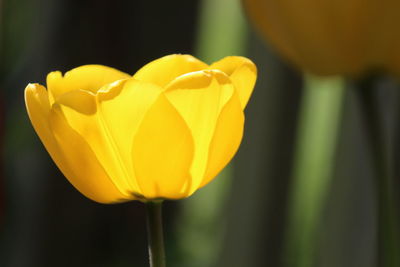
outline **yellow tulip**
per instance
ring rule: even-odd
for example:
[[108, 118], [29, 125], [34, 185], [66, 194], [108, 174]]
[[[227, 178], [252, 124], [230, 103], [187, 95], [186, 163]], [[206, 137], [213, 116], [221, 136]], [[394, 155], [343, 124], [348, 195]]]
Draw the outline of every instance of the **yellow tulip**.
[[298, 66], [309, 71], [322, 75], [344, 74], [354, 76], [360, 75], [371, 70], [385, 70], [400, 75], [400, 54], [398, 50], [400, 43], [400, 32], [397, 28], [400, 24], [400, 17], [398, 13], [400, 6], [400, 1], [394, 0], [369, 0], [365, 1], [355, 0], [300, 0], [296, 1], [286, 0], [243, 0], [244, 6], [250, 18], [265, 39], [287, 58]]
[[108, 203], [132, 200], [178, 199], [187, 197], [211, 181], [224, 167], [236, 153], [242, 138], [244, 122], [243, 111], [253, 90], [256, 78], [256, 66], [249, 60], [242, 57], [227, 57], [210, 66], [189, 55], [169, 55], [151, 62], [142, 68], [132, 76], [106, 66], [96, 65], [87, 65], [76, 68], [62, 75], [58, 70], [47, 75], [47, 89], [40, 84], [29, 84], [25, 90], [25, 100], [28, 113], [34, 128], [53, 160], [68, 180], [85, 196], [97, 202]]

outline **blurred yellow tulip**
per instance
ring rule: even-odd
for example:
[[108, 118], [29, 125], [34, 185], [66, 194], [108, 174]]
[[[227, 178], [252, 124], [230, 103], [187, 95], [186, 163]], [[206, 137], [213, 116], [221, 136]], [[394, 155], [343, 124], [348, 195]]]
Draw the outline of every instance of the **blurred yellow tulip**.
[[243, 0], [245, 8], [250, 18], [262, 35], [266, 39], [274, 46], [287, 58], [301, 68], [319, 75], [328, 75], [341, 74], [357, 76], [371, 70], [384, 70], [400, 75], [400, 33], [398, 29], [400, 25], [400, 17], [397, 12], [400, 8], [400, 1], [394, 0], [300, 0], [296, 1], [286, 0]]
[[47, 77], [47, 89], [39, 84], [29, 84], [25, 90], [25, 102], [30, 119], [38, 135], [54, 161], [69, 181], [83, 194], [93, 200], [103, 203], [110, 203], [130, 200], [177, 199], [188, 197], [198, 189], [211, 181], [233, 157], [239, 146], [242, 138], [244, 122], [243, 110], [252, 92], [257, 76], [255, 65], [248, 59], [241, 57], [227, 57], [210, 66], [189, 55], [169, 55], [149, 63], [132, 76], [108, 67], [99, 65], [88, 65], [79, 67], [67, 72], [64, 76], [59, 72], [51, 72]]

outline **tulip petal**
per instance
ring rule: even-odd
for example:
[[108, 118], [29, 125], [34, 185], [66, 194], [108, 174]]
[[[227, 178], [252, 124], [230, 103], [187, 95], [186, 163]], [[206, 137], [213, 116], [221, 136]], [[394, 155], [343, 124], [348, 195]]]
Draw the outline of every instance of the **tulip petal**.
[[168, 99], [178, 111], [184, 119], [186, 123], [191, 131], [194, 140], [195, 148], [195, 153], [193, 163], [191, 169], [192, 178], [193, 178], [190, 189], [190, 193], [193, 193], [198, 187], [203, 179], [205, 172], [208, 159], [208, 149], [213, 136], [218, 118], [222, 109], [232, 96], [234, 92], [234, 88], [229, 78], [222, 71], [215, 70], [194, 72], [187, 75], [180, 76], [167, 86], [165, 93]]
[[59, 105], [55, 104], [50, 114], [50, 122], [52, 130], [59, 146], [60, 152], [64, 158], [63, 164], [68, 168], [68, 172], [64, 174], [68, 180], [83, 194], [93, 200], [102, 203], [112, 203], [130, 200], [135, 200], [134, 196], [130, 194], [121, 192], [117, 187], [113, 181], [108, 175], [92, 150], [84, 138], [69, 126], [61, 110]]
[[64, 94], [59, 97], [57, 101], [60, 104], [62, 104], [71, 108], [81, 113], [83, 113], [89, 115], [94, 114], [96, 111], [96, 102], [94, 96], [91, 92], [82, 90], [74, 90], [76, 91], [71, 91]]
[[192, 136], [184, 120], [162, 93], [155, 103], [145, 116], [134, 139], [132, 150], [133, 163], [137, 179], [143, 194], [146, 199], [160, 198], [177, 199], [187, 197], [189, 192], [185, 191], [185, 186], [190, 177], [190, 168], [193, 158], [194, 148]]
[[[49, 152], [54, 152], [58, 151], [57, 146], [49, 126], [48, 122], [48, 118], [50, 110], [50, 105], [48, 99], [48, 94], [45, 88], [38, 84], [29, 84], [25, 90], [25, 102], [29, 117], [36, 132], [44, 145]], [[55, 155], [58, 153], [50, 153]]]
[[254, 63], [250, 60], [244, 57], [234, 56], [229, 56], [212, 64], [209, 69], [216, 69], [220, 70], [224, 72], [229, 76], [233, 83], [238, 93], [241, 104], [243, 109], [245, 108], [251, 95], [252, 91], [253, 91], [257, 76], [257, 69]]
[[135, 174], [132, 165], [132, 157], [131, 150], [135, 134], [146, 113], [160, 94], [162, 89], [156, 85], [139, 81], [132, 79], [124, 81], [118, 82], [109, 88], [105, 87], [101, 88], [97, 96], [98, 100], [98, 117], [101, 122], [104, 135], [108, 137], [122, 164], [128, 175], [127, 183], [133, 188], [136, 193], [141, 194], [141, 190], [136, 181]]
[[208, 65], [201, 61], [190, 55], [185, 55], [175, 54], [173, 55], [169, 55], [155, 60], [147, 64], [135, 73], [133, 77], [138, 80], [146, 82], [153, 83], [159, 86], [164, 87], [174, 79], [179, 76], [191, 72], [198, 71], [204, 69], [208, 67]]
[[[61, 102], [56, 102], [53, 105], [52, 111], [60, 113], [57, 117], [59, 120], [63, 120], [63, 128], [71, 127], [69, 128], [73, 129], [68, 131], [64, 129], [64, 131], [69, 132], [73, 131], [84, 140], [92, 151], [97, 159], [119, 191], [126, 195], [132, 194], [138, 190], [130, 184], [131, 177], [123, 164], [118, 150], [115, 145], [114, 141], [107, 128], [97, 109], [94, 113], [82, 113], [79, 107], [78, 109], [73, 105], [67, 105], [62, 101], [64, 97], [60, 97]], [[91, 102], [96, 101], [96, 96], [90, 92], [82, 90], [77, 90], [74, 92], [75, 102], [89, 102], [88, 98], [92, 98]], [[62, 136], [62, 128], [59, 133], [61, 143]]]
[[117, 80], [130, 78], [130, 75], [127, 74], [113, 68], [101, 65], [84, 65], [71, 70], [71, 71], [66, 72], [64, 76], [61, 75], [63, 74], [59, 71], [52, 72], [47, 75], [47, 86], [49, 91], [51, 104], [61, 95], [67, 92], [77, 90], [83, 90], [90, 91], [94, 93], [99, 89], [106, 84], [111, 83]]
[[240, 145], [242, 139], [244, 126], [244, 115], [237, 93], [235, 93], [227, 104], [224, 106], [218, 119], [217, 125], [209, 149], [209, 154], [207, 167], [204, 178], [200, 186], [201, 187], [205, 186], [208, 183], [226, 166], [235, 154]]
[[[103, 203], [108, 203], [117, 201], [125, 197], [114, 186], [102, 170], [100, 165], [95, 161], [95, 157], [86, 148], [85, 144], [77, 141], [71, 143], [77, 144], [78, 149], [71, 152], [74, 154], [66, 154], [58, 144], [53, 134], [51, 126], [49, 122], [50, 114], [50, 109], [47, 92], [44, 87], [37, 84], [28, 85], [25, 91], [25, 100], [29, 116], [34, 127], [42, 142], [55, 163], [71, 183], [83, 194], [87, 197], [95, 201]], [[77, 170], [76, 166], [81, 166], [85, 164], [81, 171], [77, 174], [74, 170]], [[72, 136], [64, 131], [66, 137]], [[63, 138], [61, 142], [69, 142]]]

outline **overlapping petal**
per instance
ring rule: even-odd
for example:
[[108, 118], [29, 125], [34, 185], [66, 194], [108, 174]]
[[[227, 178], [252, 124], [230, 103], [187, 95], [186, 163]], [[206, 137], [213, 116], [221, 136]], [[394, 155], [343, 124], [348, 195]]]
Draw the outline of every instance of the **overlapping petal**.
[[111, 83], [117, 80], [130, 78], [130, 75], [122, 72], [113, 68], [101, 65], [84, 65], [71, 70], [67, 72], [63, 76], [61, 72], [59, 71], [52, 72], [47, 75], [47, 88], [49, 92], [50, 98], [51, 103], [60, 96], [65, 93], [70, 91], [79, 90], [83, 90], [90, 91], [94, 93], [106, 84]]
[[233, 86], [229, 78], [223, 72], [215, 70], [207, 70], [187, 74], [179, 77], [166, 87], [165, 92], [168, 99], [181, 115], [191, 131], [194, 141], [195, 148], [194, 159], [191, 168], [191, 172], [192, 178], [189, 193], [194, 192], [202, 182], [207, 166], [209, 145], [212, 139], [220, 112], [232, 96], [234, 92]]
[[163, 89], [153, 84], [143, 82], [132, 79], [129, 80], [122, 82], [120, 86], [116, 86], [109, 89], [103, 87], [98, 93], [98, 120], [101, 125], [102, 130], [102, 134], [109, 142], [114, 154], [119, 158], [119, 162], [123, 165], [126, 173], [126, 182], [134, 193], [142, 194], [140, 186], [136, 183], [136, 175], [132, 166], [131, 149], [135, 135], [145, 115], [156, 100]]
[[228, 75], [232, 81], [238, 94], [243, 110], [246, 106], [253, 90], [256, 81], [257, 75], [257, 69], [253, 62], [245, 57], [235, 56], [230, 56], [222, 59], [214, 63], [210, 66], [210, 69], [216, 69], [220, 70]]
[[167, 99], [164, 94], [161, 94], [155, 103], [146, 114], [136, 134], [132, 148], [132, 152], [133, 164], [137, 179], [143, 194], [146, 199], [162, 198], [177, 199], [187, 197], [188, 193], [185, 186], [187, 182], [191, 180], [190, 169], [194, 153], [194, 148], [193, 139], [190, 130], [184, 120], [178, 112]]
[[[83, 138], [75, 134], [67, 125], [63, 125], [63, 120], [56, 119], [51, 115], [47, 92], [43, 86], [35, 84], [27, 87], [25, 91], [25, 99], [29, 116], [36, 131], [45, 147], [56, 164], [72, 184], [83, 194], [89, 198], [98, 202], [105, 203], [115, 202], [120, 200], [126, 198], [114, 185], [106, 174], [94, 155]], [[51, 123], [52, 121], [58, 124]]]
[[[134, 169], [132, 169], [131, 154], [130, 150], [132, 146], [134, 135], [142, 119], [161, 91], [160, 87], [131, 79], [132, 80], [119, 81], [100, 89], [96, 95], [88, 91], [80, 90], [75, 91], [65, 94], [56, 102], [68, 125], [81, 136], [85, 139], [106, 172], [121, 192], [125, 194], [142, 195], [141, 190], [136, 182]], [[74, 93], [76, 98], [75, 103], [86, 101], [91, 98], [95, 106], [94, 113], [83, 112], [63, 101], [65, 95]]]
[[244, 115], [239, 98], [236, 91], [229, 101], [223, 108], [218, 118], [213, 136], [209, 146], [208, 159], [207, 165], [204, 177], [200, 185], [202, 187], [209, 183], [231, 160], [237, 151], [242, 140], [244, 125]]
[[104, 164], [98, 160], [97, 156], [89, 145], [87, 139], [70, 127], [70, 126], [57, 105], [56, 105], [52, 111], [49, 119], [52, 131], [59, 147], [59, 153], [63, 155], [63, 159], [58, 165], [68, 179], [78, 190], [89, 198], [101, 203], [111, 203], [129, 200], [133, 200], [135, 198], [127, 192], [122, 191], [115, 182], [109, 175], [104, 168]]

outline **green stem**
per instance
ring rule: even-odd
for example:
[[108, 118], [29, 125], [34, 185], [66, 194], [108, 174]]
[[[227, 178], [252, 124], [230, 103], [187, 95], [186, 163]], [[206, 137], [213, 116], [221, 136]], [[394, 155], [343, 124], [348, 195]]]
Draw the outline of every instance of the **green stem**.
[[294, 162], [293, 178], [291, 187], [286, 242], [286, 258], [291, 259], [287, 266], [304, 267], [315, 266], [314, 257], [318, 248], [317, 238], [323, 209], [330, 186], [338, 132], [340, 127], [342, 106], [345, 93], [344, 89], [345, 85], [344, 80], [339, 77], [333, 77], [323, 78], [310, 75], [305, 75], [305, 86], [301, 104]]
[[399, 242], [399, 236], [396, 227], [396, 218], [394, 210], [394, 202], [392, 192], [392, 175], [388, 159], [388, 153], [382, 128], [383, 126], [381, 122], [377, 100], [373, 90], [373, 80], [369, 79], [361, 82], [357, 91], [362, 111], [363, 119], [366, 128], [366, 132], [372, 155], [374, 171], [376, 193], [378, 205], [378, 262], [378, 266], [393, 267], [400, 266], [400, 259], [398, 254]]
[[149, 253], [150, 267], [166, 267], [165, 259], [164, 242], [163, 238], [162, 215], [162, 201], [159, 202], [147, 202], [146, 205], [147, 220], [148, 240], [148, 249]]

